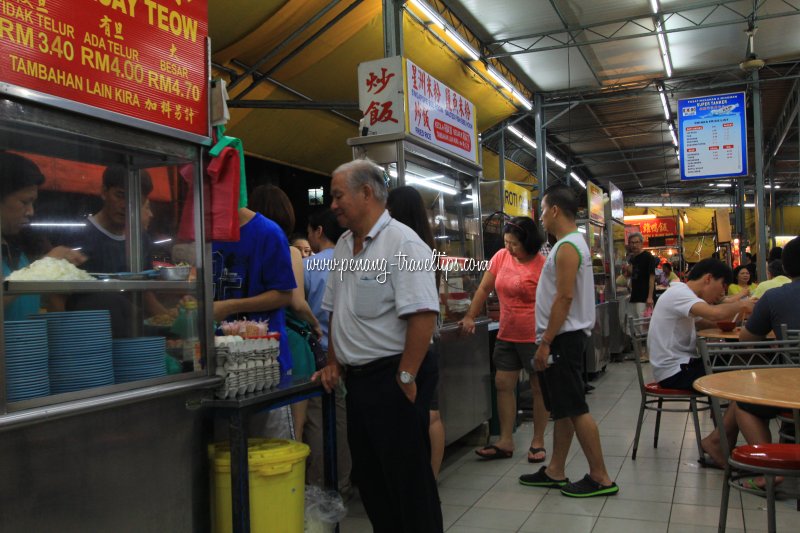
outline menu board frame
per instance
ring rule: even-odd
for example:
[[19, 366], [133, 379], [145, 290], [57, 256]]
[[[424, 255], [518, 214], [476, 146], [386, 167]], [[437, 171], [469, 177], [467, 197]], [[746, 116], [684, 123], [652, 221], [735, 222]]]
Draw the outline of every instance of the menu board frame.
[[0, 13], [0, 94], [62, 109], [196, 143], [208, 143], [210, 136], [209, 82], [210, 64], [207, 1], [168, 3], [153, 0], [131, 1], [109, 0], [4, 0]]
[[[743, 177], [749, 174], [747, 156], [748, 152], [747, 135], [746, 101], [744, 91], [726, 94], [705, 96], [678, 100], [678, 125], [680, 140], [680, 179], [684, 181], [702, 179]], [[730, 168], [734, 171], [720, 172], [712, 169]], [[721, 158], [730, 160], [726, 166]]]

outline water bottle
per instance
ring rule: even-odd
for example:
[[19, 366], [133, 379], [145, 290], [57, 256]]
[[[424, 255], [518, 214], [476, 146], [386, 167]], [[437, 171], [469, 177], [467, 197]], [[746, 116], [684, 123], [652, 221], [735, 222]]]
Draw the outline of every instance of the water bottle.
[[202, 371], [200, 342], [198, 330], [198, 321], [197, 302], [192, 300], [184, 302], [185, 316], [185, 326], [182, 355], [182, 365], [185, 371]]

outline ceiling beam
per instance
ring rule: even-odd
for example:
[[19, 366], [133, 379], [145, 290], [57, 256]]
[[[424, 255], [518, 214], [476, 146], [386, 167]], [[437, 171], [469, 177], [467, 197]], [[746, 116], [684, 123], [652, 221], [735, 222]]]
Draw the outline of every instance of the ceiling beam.
[[[562, 29], [519, 36], [490, 43], [487, 47], [491, 49], [499, 49], [506, 45], [518, 49], [511, 51], [501, 51], [490, 54], [488, 58], [499, 58], [517, 55], [602, 44], [618, 41], [648, 37], [657, 38], [658, 33], [653, 22], [652, 13], [640, 16], [623, 18], [586, 25], [577, 25]], [[662, 11], [665, 22], [669, 22], [673, 17], [685, 21], [688, 25], [678, 28], [662, 29], [662, 34], [668, 34], [733, 25], [755, 23], [759, 21], [796, 15], [800, 14], [800, 8], [783, 1], [782, 5], [791, 9], [778, 13], [771, 13], [763, 15], [742, 14], [723, 6], [733, 3], [740, 3], [739, 0], [720, 1], [684, 7], [680, 10]], [[719, 11], [736, 17], [730, 20], [707, 23], [708, 15], [699, 23], [694, 22], [688, 12], [697, 10], [704, 7], [711, 7], [712, 13]], [[554, 45], [538, 46], [545, 39], [559, 43]], [[577, 40], [588, 34], [600, 37]], [[517, 42], [533, 40], [532, 44], [522, 45]], [[609, 34], [608, 26], [619, 25]], [[566, 33], [570, 37], [566, 39], [562, 36]], [[617, 35], [622, 32], [629, 32], [624, 35]]]

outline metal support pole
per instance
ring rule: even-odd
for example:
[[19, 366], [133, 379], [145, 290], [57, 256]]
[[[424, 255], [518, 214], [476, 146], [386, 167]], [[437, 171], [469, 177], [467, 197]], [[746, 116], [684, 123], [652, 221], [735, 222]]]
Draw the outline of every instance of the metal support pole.
[[500, 187], [499, 194], [500, 210], [504, 212], [506, 187], [505, 178], [505, 133], [506, 129], [502, 128], [499, 133], [498, 149], [499, 161], [499, 183]]
[[735, 230], [740, 240], [740, 261], [747, 246], [747, 239], [746, 230], [744, 222], [744, 178], [735, 180], [735, 188], [736, 200], [734, 206], [734, 210]]
[[404, 50], [403, 43], [402, 23], [403, 19], [403, 0], [383, 0], [383, 19], [384, 41], [384, 57], [392, 57], [402, 55]]
[[540, 93], [536, 93], [534, 97], [535, 139], [537, 145], [536, 152], [536, 160], [537, 176], [539, 187], [539, 200], [542, 200], [544, 191], [548, 185], [547, 172], [546, 145], [545, 132], [543, 127], [544, 119], [544, 96]]
[[761, 97], [758, 70], [751, 71], [753, 104], [754, 139], [755, 143], [754, 151], [755, 155], [755, 208], [756, 232], [758, 241], [757, 254], [757, 270], [758, 280], [767, 280], [766, 263], [767, 254], [764, 187], [763, 134], [763, 129], [761, 107]]
[[498, 148], [499, 162], [499, 179], [504, 182], [505, 178], [505, 128], [500, 130], [500, 135]]
[[770, 163], [770, 168], [769, 178], [770, 186], [769, 196], [770, 200], [769, 202], [770, 210], [770, 247], [774, 248], [776, 245], [777, 215], [775, 188], [775, 181], [774, 176], [775, 174], [774, 163]]

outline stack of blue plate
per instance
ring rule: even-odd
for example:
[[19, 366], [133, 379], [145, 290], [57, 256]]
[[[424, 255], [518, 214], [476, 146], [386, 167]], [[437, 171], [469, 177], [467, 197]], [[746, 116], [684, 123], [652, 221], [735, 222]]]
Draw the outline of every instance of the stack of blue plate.
[[4, 321], [6, 385], [7, 401], [14, 402], [50, 394], [48, 359], [47, 326], [42, 321]]
[[31, 316], [31, 318], [46, 320], [47, 325], [50, 361], [49, 365], [50, 375], [50, 387], [53, 394], [63, 393], [114, 384], [112, 355], [110, 314], [108, 310], [91, 310], [89, 311], [57, 312]]
[[164, 337], [137, 337], [139, 338], [116, 339], [112, 340], [113, 350], [114, 378], [116, 383], [121, 383], [149, 379], [166, 375], [165, 353], [166, 345]]

